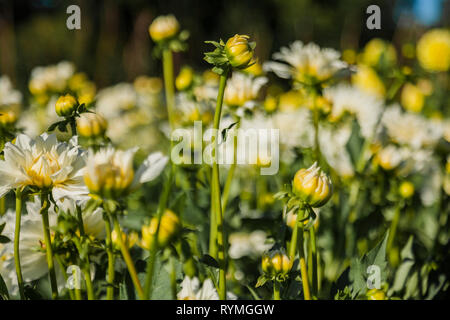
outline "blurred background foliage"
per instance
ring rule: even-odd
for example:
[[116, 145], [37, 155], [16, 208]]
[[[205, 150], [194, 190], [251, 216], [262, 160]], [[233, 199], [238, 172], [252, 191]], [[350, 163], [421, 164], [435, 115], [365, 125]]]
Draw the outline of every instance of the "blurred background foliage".
[[[40, 0], [0, 0], [0, 74], [7, 74], [19, 89], [25, 94], [31, 70], [35, 67], [54, 64], [62, 60], [73, 61], [79, 70], [86, 72], [100, 88], [122, 81], [130, 81], [142, 74], [153, 76], [161, 74], [160, 63], [153, 56], [153, 44], [148, 35], [148, 26], [157, 15], [173, 13], [181, 23], [181, 27], [190, 31], [189, 50], [174, 57], [176, 73], [183, 64], [188, 63], [199, 69], [208, 68], [202, 54], [208, 49], [205, 40], [226, 38], [238, 32], [250, 35], [257, 43], [257, 54], [263, 61], [268, 60], [277, 49], [297, 39], [307, 42], [314, 41], [320, 45], [342, 50], [359, 48], [372, 38], [377, 37], [392, 41], [396, 45], [414, 40], [428, 27], [449, 27], [450, 0], [400, 0], [396, 1], [350, 0], [335, 1], [317, 0], [217, 0], [213, 1], [197, 0], [137, 0], [133, 1], [117, 0], [90, 1]], [[381, 30], [369, 30], [366, 26], [366, 7], [376, 3], [381, 9]], [[70, 30], [66, 27], [67, 7], [75, 3], [81, 8], [81, 30]]]

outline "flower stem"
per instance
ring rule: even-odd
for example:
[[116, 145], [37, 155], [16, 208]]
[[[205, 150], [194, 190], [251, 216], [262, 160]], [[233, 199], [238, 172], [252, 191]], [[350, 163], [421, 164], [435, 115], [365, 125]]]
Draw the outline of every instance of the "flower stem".
[[225, 251], [226, 245], [226, 240], [224, 235], [222, 210], [220, 190], [219, 165], [217, 160], [218, 156], [218, 132], [220, 124], [221, 114], [225, 89], [228, 75], [228, 70], [225, 70], [223, 74], [220, 76], [219, 89], [216, 108], [214, 118], [214, 130], [217, 135], [214, 140], [214, 154], [212, 170], [212, 180], [213, 190], [212, 195], [214, 196], [213, 203], [215, 214], [217, 230], [218, 260], [220, 268], [219, 271], [219, 297], [222, 301], [226, 299], [226, 255]]
[[273, 287], [274, 290], [273, 295], [273, 299], [276, 300], [281, 300], [280, 293], [280, 282], [276, 280], [274, 280]]
[[162, 53], [163, 66], [163, 70], [165, 90], [165, 94], [169, 123], [172, 131], [174, 128], [174, 113], [173, 115], [175, 100], [174, 78], [173, 71], [173, 59], [171, 50], [169, 48], [165, 48]]
[[[222, 197], [222, 210], [224, 216], [225, 214], [229, 196], [229, 193], [233, 179], [234, 173], [236, 168], [237, 160], [237, 137], [233, 135], [233, 162], [231, 165], [227, 174], [227, 178], [224, 187]], [[238, 122], [235, 129], [239, 129], [239, 127], [240, 123]]]
[[5, 203], [6, 201], [6, 197], [4, 196], [0, 198], [0, 217], [4, 215], [6, 211], [6, 207]]
[[150, 255], [147, 263], [146, 278], [144, 288], [144, 292], [146, 299], [150, 299], [152, 291], [153, 280], [154, 272], [154, 267], [158, 250], [158, 244], [157, 237], [159, 233], [161, 219], [164, 212], [167, 206], [168, 199], [170, 192], [171, 187], [174, 173], [174, 167], [173, 163], [172, 163], [167, 180], [165, 181], [164, 188], [160, 197], [159, 202], [157, 213], [157, 227], [153, 237], [149, 251]]
[[[94, 292], [91, 278], [90, 273], [90, 263], [89, 258], [87, 253], [85, 258], [83, 259], [80, 257], [82, 268], [81, 268], [85, 278], [86, 288], [88, 300], [95, 300], [95, 296]], [[73, 240], [81, 256], [82, 248], [82, 247], [80, 239], [74, 236]], [[81, 236], [84, 237], [83, 233]]]
[[305, 300], [311, 300], [311, 296], [308, 278], [308, 274], [304, 251], [304, 234], [303, 223], [298, 221], [297, 220], [297, 224], [300, 224], [299, 228], [301, 229], [298, 235], [298, 241], [299, 261], [301, 274], [302, 282], [304, 297]]
[[309, 233], [309, 241], [311, 252], [311, 267], [312, 271], [311, 282], [312, 290], [313, 294], [317, 296], [318, 290], [318, 271], [317, 273], [318, 258], [316, 242], [316, 237], [314, 225], [313, 224], [310, 228]]
[[57, 299], [58, 295], [56, 276], [55, 272], [52, 247], [50, 233], [48, 213], [49, 206], [50, 206], [48, 198], [48, 194], [44, 193], [41, 193], [41, 211], [40, 211], [42, 218], [44, 237], [44, 241], [46, 250], [46, 254], [50, 280], [52, 295], [52, 299]]
[[107, 293], [106, 300], [114, 300], [114, 288], [115, 266], [115, 258], [114, 254], [111, 233], [112, 233], [111, 222], [108, 215], [103, 213], [103, 219], [105, 224], [106, 242], [106, 248], [108, 259], [107, 284], [108, 283], [107, 289]]
[[122, 255], [126, 264], [130, 275], [139, 297], [141, 300], [145, 300], [145, 295], [141, 285], [133, 262], [126, 243], [123, 242], [121, 229], [116, 214], [112, 212], [112, 218], [114, 226], [114, 229], [117, 235], [118, 240]]
[[16, 219], [15, 223], [14, 244], [14, 256], [15, 266], [20, 295], [21, 299], [24, 300], [25, 298], [24, 290], [24, 286], [21, 268], [20, 259], [19, 249], [20, 235], [21, 222], [22, 200], [22, 194], [19, 188], [16, 191]]
[[386, 247], [386, 249], [388, 257], [390, 257], [390, 253], [393, 246], [396, 234], [398, 228], [398, 224], [400, 216], [400, 209], [401, 205], [397, 203], [395, 210], [394, 215], [389, 231], [389, 235]]
[[299, 261], [303, 288], [304, 296], [305, 300], [311, 300], [311, 298], [308, 279], [308, 275], [305, 258], [304, 252], [303, 221], [302, 221], [303, 215], [303, 210], [299, 208], [297, 215], [297, 221], [294, 228], [292, 235], [289, 251], [289, 255], [291, 260], [295, 260], [294, 259], [296, 255], [296, 251], [298, 248], [299, 257]]

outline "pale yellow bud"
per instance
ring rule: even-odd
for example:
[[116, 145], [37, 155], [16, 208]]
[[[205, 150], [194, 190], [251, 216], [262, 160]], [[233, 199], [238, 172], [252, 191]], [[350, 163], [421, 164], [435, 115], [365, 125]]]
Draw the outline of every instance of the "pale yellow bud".
[[78, 104], [77, 100], [72, 96], [68, 94], [67, 95], [59, 97], [55, 105], [55, 110], [58, 115], [62, 117], [66, 117], [71, 115], [75, 111]]
[[183, 67], [179, 74], [176, 78], [175, 83], [177, 90], [181, 91], [184, 90], [188, 89], [191, 85], [193, 81], [194, 75], [192, 68], [188, 67]]
[[288, 274], [292, 267], [293, 261], [284, 253], [280, 251], [276, 251], [264, 254], [262, 258], [262, 268], [263, 272], [272, 277], [275, 277], [279, 275], [284, 275]]
[[101, 115], [94, 113], [82, 113], [77, 120], [77, 131], [80, 136], [87, 138], [95, 137], [99, 137], [103, 136], [106, 131], [107, 127], [107, 122]]
[[415, 112], [419, 112], [423, 109], [425, 99], [424, 95], [420, 89], [416, 86], [410, 83], [406, 83], [403, 88], [401, 95], [401, 103], [404, 108], [409, 111]]
[[332, 184], [330, 179], [317, 165], [315, 162], [310, 168], [306, 169], [300, 169], [296, 174], [293, 180], [293, 192], [304, 201], [313, 207], [319, 207], [324, 205], [330, 198], [332, 194]]
[[152, 39], [156, 42], [168, 39], [176, 35], [180, 28], [179, 24], [177, 20], [174, 15], [169, 15], [165, 16], [160, 16], [155, 19], [152, 23], [149, 28], [149, 33]]
[[229, 61], [232, 66], [236, 68], [246, 68], [250, 63], [253, 57], [253, 50], [248, 42], [249, 36], [245, 35], [239, 35], [237, 34], [227, 40], [225, 47], [225, 51]]
[[[158, 244], [159, 247], [163, 247], [170, 243], [177, 235], [181, 229], [181, 223], [178, 216], [172, 211], [168, 209], [164, 213], [161, 218], [159, 230], [157, 238]], [[144, 225], [141, 230], [142, 234], [141, 246], [146, 249], [150, 249], [152, 244], [154, 235], [156, 232], [158, 223], [158, 219], [155, 217], [151, 219], [151, 220], [149, 225]]]

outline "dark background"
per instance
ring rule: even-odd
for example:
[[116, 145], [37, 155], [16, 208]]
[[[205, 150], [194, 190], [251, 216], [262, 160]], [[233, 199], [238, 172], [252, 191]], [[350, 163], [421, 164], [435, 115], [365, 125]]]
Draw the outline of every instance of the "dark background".
[[[148, 35], [148, 26], [157, 15], [172, 13], [179, 19], [182, 29], [190, 30], [189, 51], [176, 55], [176, 70], [183, 64], [190, 64], [199, 69], [205, 69], [208, 65], [202, 60], [204, 52], [211, 49], [204, 41], [209, 40], [225, 39], [237, 33], [248, 34], [257, 42], [257, 54], [264, 62], [281, 47], [297, 39], [307, 42], [311, 41], [340, 50], [361, 48], [371, 38], [380, 37], [393, 42], [397, 47], [406, 41], [415, 41], [425, 29], [432, 27], [449, 27], [449, 0], [400, 0], [396, 1], [352, 0], [333, 1], [314, 0], [190, 0], [138, 0], [134, 1], [116, 0], [95, 1], [91, 0], [71, 1], [58, 0], [10, 1], [0, 0], [0, 74], [7, 74], [25, 94], [30, 73], [33, 67], [57, 63], [62, 60], [74, 61], [79, 71], [84, 71], [95, 81], [99, 88], [123, 81], [132, 81], [136, 76], [144, 74], [152, 76], [161, 74], [160, 63], [153, 55], [153, 44]], [[366, 25], [366, 8], [373, 3], [380, 6], [382, 19], [381, 30], [367, 30]], [[68, 30], [66, 26], [66, 7], [75, 3], [81, 8], [81, 30]]]

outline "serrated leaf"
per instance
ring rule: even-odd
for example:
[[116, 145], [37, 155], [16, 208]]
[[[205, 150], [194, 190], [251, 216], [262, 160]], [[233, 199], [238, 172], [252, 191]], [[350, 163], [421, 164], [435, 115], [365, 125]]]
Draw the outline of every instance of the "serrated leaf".
[[351, 291], [353, 299], [359, 295], [365, 293], [367, 289], [367, 279], [369, 275], [367, 272], [369, 266], [375, 266], [379, 267], [380, 273], [380, 283], [386, 282], [387, 275], [386, 246], [389, 233], [390, 232], [386, 232], [383, 240], [375, 247], [360, 259], [355, 259], [352, 263], [349, 272], [349, 278], [351, 282]]
[[262, 276], [258, 277], [257, 283], [255, 284], [255, 288], [257, 288], [263, 286], [269, 279], [264, 275], [260, 275]]

